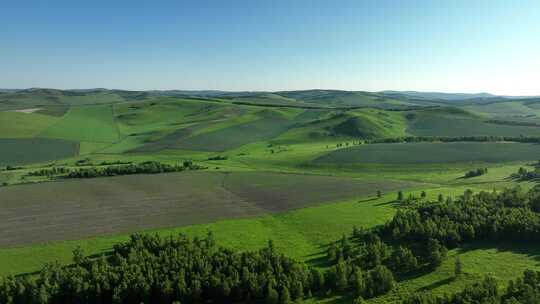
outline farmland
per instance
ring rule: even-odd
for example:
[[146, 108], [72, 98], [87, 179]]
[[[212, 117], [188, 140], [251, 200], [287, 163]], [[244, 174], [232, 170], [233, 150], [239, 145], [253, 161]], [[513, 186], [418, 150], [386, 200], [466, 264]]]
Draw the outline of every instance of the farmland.
[[339, 164], [362, 163], [385, 163], [389, 164], [412, 163], [438, 163], [481, 162], [489, 163], [500, 162], [525, 161], [535, 160], [540, 152], [540, 146], [536, 144], [504, 143], [469, 143], [460, 142], [456, 143], [417, 143], [395, 144], [375, 144], [359, 146], [347, 148], [332, 152], [317, 159], [314, 163], [328, 163]]
[[23, 164], [56, 160], [77, 155], [79, 147], [77, 143], [72, 141], [52, 139], [42, 138], [21, 138], [17, 139], [0, 139], [0, 165], [19, 165]]
[[3, 199], [1, 210], [2, 234], [0, 246], [27, 245], [33, 243], [82, 238], [103, 234], [127, 232], [153, 228], [189, 225], [208, 222], [220, 219], [244, 217], [284, 211], [311, 206], [329, 201], [341, 200], [375, 194], [373, 189], [387, 191], [410, 187], [413, 183], [384, 181], [359, 181], [330, 177], [243, 172], [235, 173], [196, 173], [179, 173], [102, 178], [80, 181], [71, 180], [49, 184], [22, 185], [13, 187], [0, 188], [0, 195]]
[[[540, 154], [540, 144], [491, 141], [391, 143], [369, 143], [379, 140], [423, 136], [449, 137], [484, 136], [540, 137], [540, 123], [526, 101], [502, 101], [478, 105], [463, 100], [450, 105], [438, 100], [409, 99], [393, 94], [323, 90], [264, 93], [216, 93], [210, 96], [181, 92], [153, 92], [103, 91], [76, 92], [37, 89], [0, 94], [0, 231], [0, 275], [36, 272], [47, 263], [58, 261], [62, 265], [72, 264], [72, 251], [80, 245], [86, 255], [107, 254], [116, 243], [127, 241], [133, 232], [147, 232], [169, 237], [183, 232], [191, 237], [204, 237], [211, 230], [220, 246], [241, 251], [259, 250], [271, 240], [279, 252], [325, 272], [334, 269], [326, 251], [356, 227], [368, 229], [379, 227], [401, 211], [413, 210], [419, 205], [437, 203], [440, 197], [458, 200], [468, 188], [475, 193], [521, 186], [521, 192], [533, 189], [536, 181], [520, 181], [510, 177], [521, 167], [533, 169]], [[391, 292], [368, 299], [373, 303], [392, 302], [421, 291], [428, 291], [436, 295], [457, 291], [488, 274], [495, 276], [502, 285], [529, 269], [537, 269], [538, 248], [533, 245], [508, 242], [495, 243], [483, 240], [452, 248], [438, 267], [413, 277], [400, 277]], [[143, 174], [88, 178], [66, 178], [66, 171], [99, 169], [148, 161], [177, 165], [187, 161], [200, 166], [201, 170], [147, 175]], [[352, 292], [316, 294], [316, 301], [332, 303], [351, 302]], [[464, 276], [451, 280], [454, 260], [458, 255], [466, 268]], [[466, 172], [487, 167], [485, 175], [464, 178]], [[305, 299], [305, 303], [313, 303], [314, 299]]]

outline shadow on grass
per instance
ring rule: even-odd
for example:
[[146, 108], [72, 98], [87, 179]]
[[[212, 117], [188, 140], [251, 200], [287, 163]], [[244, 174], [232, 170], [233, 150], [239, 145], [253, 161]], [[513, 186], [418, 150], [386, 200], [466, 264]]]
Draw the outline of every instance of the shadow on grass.
[[455, 277], [447, 277], [449, 278], [439, 280], [432, 283], [419, 289], [419, 291], [430, 291], [439, 287], [449, 284], [455, 280]]
[[384, 202], [383, 202], [375, 204], [375, 206], [397, 206], [399, 205], [399, 201], [395, 200], [390, 200], [392, 201]]
[[524, 255], [538, 263], [537, 266], [540, 266], [540, 244], [536, 243], [528, 242], [507, 242], [503, 241], [499, 242], [495, 241], [481, 241], [474, 244], [468, 244], [461, 247], [456, 251], [460, 254], [475, 250], [495, 249], [498, 253], [507, 252], [511, 252]]

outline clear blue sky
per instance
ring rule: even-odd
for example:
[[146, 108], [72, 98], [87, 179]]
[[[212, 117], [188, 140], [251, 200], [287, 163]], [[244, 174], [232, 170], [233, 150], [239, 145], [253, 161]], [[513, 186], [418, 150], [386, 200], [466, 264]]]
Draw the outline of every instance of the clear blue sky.
[[43, 1], [3, 0], [0, 9], [0, 88], [48, 87], [63, 88], [183, 89], [258, 90], [283, 90], [321, 88], [376, 91], [388, 89], [457, 92], [487, 92], [510, 95], [540, 95], [540, 1], [455, 0], [405, 1], [250, 0], [192, 1], [105, 1], [53, 0]]

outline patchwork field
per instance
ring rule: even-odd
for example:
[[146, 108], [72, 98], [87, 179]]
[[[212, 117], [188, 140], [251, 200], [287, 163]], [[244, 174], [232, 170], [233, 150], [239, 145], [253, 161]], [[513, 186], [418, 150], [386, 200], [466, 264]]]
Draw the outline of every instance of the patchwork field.
[[457, 142], [455, 143], [409, 143], [387, 144], [373, 144], [350, 147], [334, 151], [318, 158], [314, 162], [318, 164], [341, 164], [364, 163], [398, 164], [403, 163], [435, 163], [482, 162], [488, 163], [493, 162], [504, 162], [536, 160], [540, 154], [540, 145], [536, 144], [506, 143], [488, 143], [466, 142]]
[[[238, 251], [261, 249], [271, 238], [277, 251], [327, 273], [333, 267], [326, 251], [357, 226], [368, 229], [383, 224], [397, 214], [423, 204], [438, 203], [450, 196], [457, 200], [466, 190], [494, 192], [519, 185], [524, 192], [534, 188], [536, 181], [520, 181], [510, 177], [522, 167], [533, 172], [540, 154], [540, 145], [503, 142], [425, 142], [410, 144], [361, 144], [367, 140], [412, 136], [460, 136], [479, 135], [540, 137], [540, 128], [536, 124], [536, 104], [531, 101], [494, 100], [489, 103], [461, 100], [454, 102], [408, 97], [396, 94], [323, 90], [265, 93], [204, 93], [192, 92], [65, 91], [36, 89], [17, 93], [0, 91], [0, 143], [0, 275], [36, 272], [45, 264], [57, 261], [64, 265], [72, 263], [72, 251], [79, 245], [87, 256], [107, 253], [116, 244], [127, 240], [132, 232], [152, 232], [166, 237], [181, 233], [202, 238], [212, 230], [219, 244]], [[396, 272], [397, 282], [393, 289], [382, 296], [366, 299], [370, 303], [392, 303], [412, 294], [427, 292], [439, 295], [458, 290], [490, 273], [503, 282], [515, 278], [525, 269], [538, 269], [538, 248], [530, 244], [472, 242], [451, 250], [438, 267], [404, 277]], [[108, 170], [123, 164], [139, 165], [147, 160], [175, 166], [190, 161], [200, 170], [175, 173], [70, 179], [65, 171], [56, 174], [53, 170]], [[297, 303], [351, 303], [354, 297], [350, 289], [340, 293], [333, 289]], [[459, 255], [465, 269], [461, 277], [453, 278], [454, 260]], [[466, 173], [477, 168], [489, 168], [482, 176], [463, 178]], [[403, 191], [403, 200], [398, 199], [398, 191]]]

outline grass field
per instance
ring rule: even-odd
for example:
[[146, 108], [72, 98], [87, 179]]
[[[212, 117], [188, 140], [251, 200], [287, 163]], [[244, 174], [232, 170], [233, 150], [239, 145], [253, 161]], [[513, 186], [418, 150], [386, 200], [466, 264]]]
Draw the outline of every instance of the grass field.
[[487, 143], [465, 142], [459, 142], [455, 143], [433, 143], [375, 144], [356, 146], [342, 149], [331, 152], [313, 161], [319, 164], [341, 164], [364, 163], [398, 164], [403, 163], [431, 163], [476, 162], [506, 162], [517, 161], [536, 160], [540, 154], [540, 145], [534, 144], [508, 143]]
[[0, 165], [18, 165], [55, 160], [61, 159], [77, 155], [79, 150], [79, 144], [76, 142], [65, 140], [41, 138], [20, 138], [16, 139], [0, 139]]

